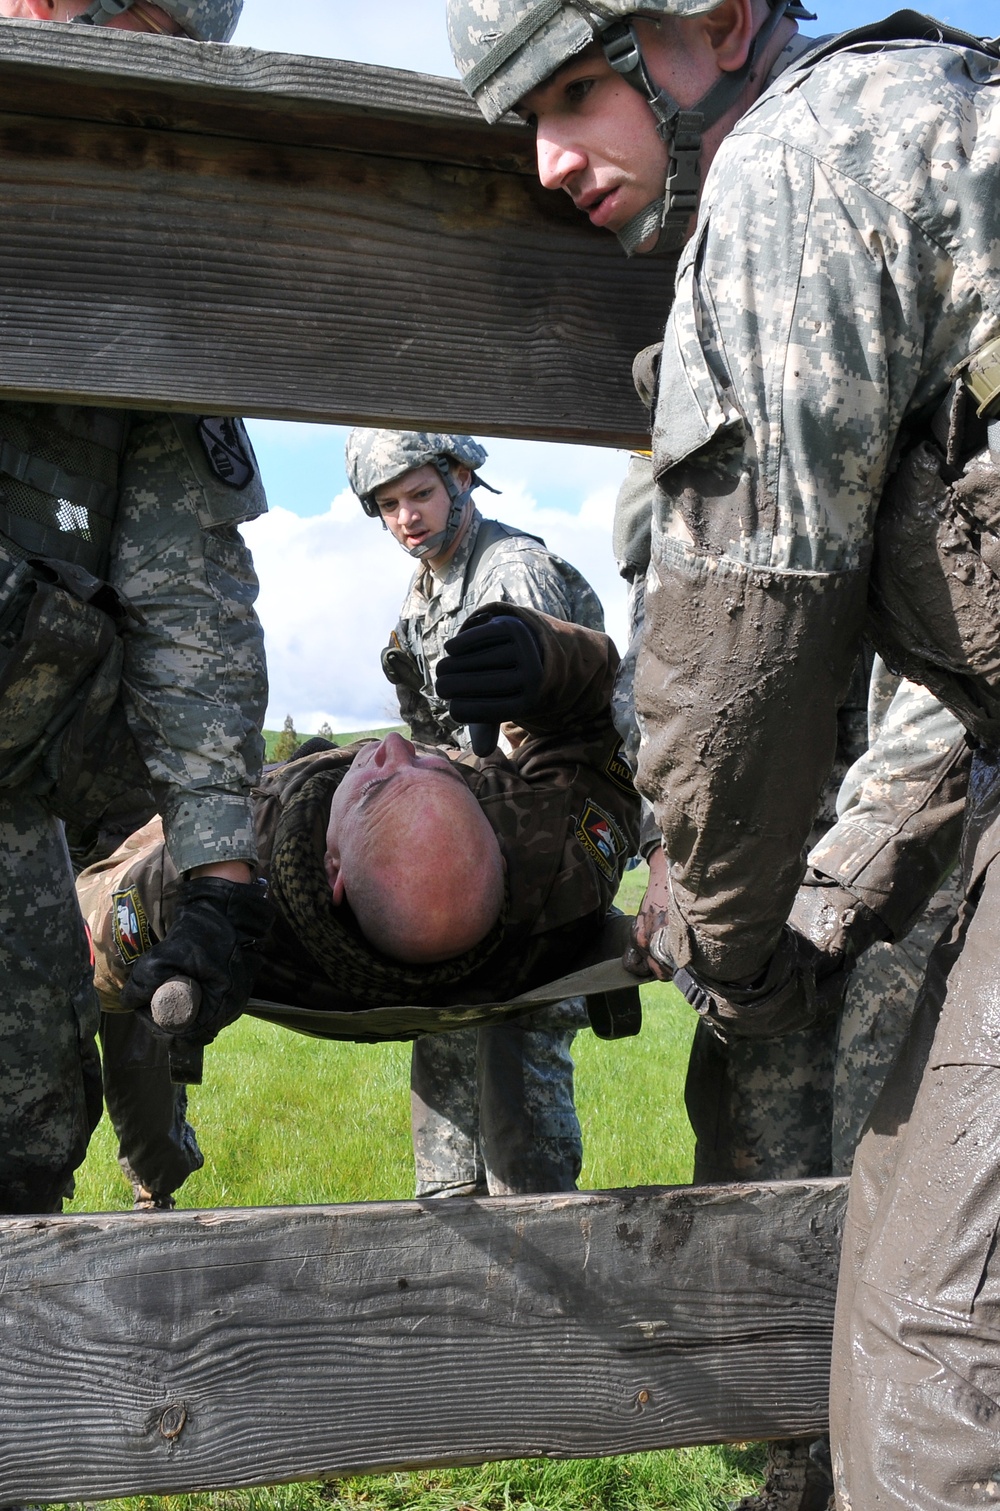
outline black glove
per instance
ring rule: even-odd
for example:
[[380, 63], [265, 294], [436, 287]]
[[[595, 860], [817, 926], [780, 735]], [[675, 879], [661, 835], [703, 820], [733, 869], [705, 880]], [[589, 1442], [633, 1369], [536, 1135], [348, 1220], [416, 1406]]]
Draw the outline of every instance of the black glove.
[[124, 1008], [140, 1012], [157, 1036], [165, 1037], [152, 1018], [149, 1004], [158, 987], [176, 978], [190, 978], [201, 988], [201, 1005], [192, 1025], [168, 1035], [190, 1044], [205, 1045], [244, 1012], [252, 987], [258, 941], [267, 933], [273, 914], [264, 886], [256, 883], [237, 883], [213, 876], [187, 879], [181, 886], [176, 917], [167, 935], [137, 961], [121, 995]]
[[521, 722], [536, 707], [544, 675], [541, 653], [536, 636], [525, 622], [511, 615], [497, 615], [485, 623], [461, 631], [445, 645], [446, 654], [437, 665], [435, 683], [438, 696], [448, 701], [452, 718], [469, 726], [476, 755], [486, 755], [496, 746], [499, 724], [507, 720]]

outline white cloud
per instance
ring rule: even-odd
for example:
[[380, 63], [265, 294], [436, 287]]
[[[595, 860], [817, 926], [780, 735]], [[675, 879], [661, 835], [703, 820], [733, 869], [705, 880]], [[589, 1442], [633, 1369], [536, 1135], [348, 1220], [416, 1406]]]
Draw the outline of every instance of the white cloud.
[[[393, 691], [382, 675], [378, 657], [397, 618], [413, 564], [376, 523], [363, 515], [353, 495], [346, 491], [335, 498], [325, 513], [302, 518], [281, 507], [244, 528], [262, 584], [258, 609], [265, 629], [272, 692], [267, 726], [279, 727], [290, 712], [299, 732], [314, 732], [325, 718], [335, 730], [362, 729], [385, 724], [397, 717]], [[482, 495], [484, 511], [545, 538], [550, 548], [576, 565], [594, 586], [604, 605], [609, 631], [621, 647], [625, 620], [625, 594], [611, 555], [610, 528], [616, 486], [605, 484], [587, 494], [577, 513], [543, 507], [515, 477], [508, 480], [500, 466], [491, 475], [504, 492], [502, 507], [494, 510]]]

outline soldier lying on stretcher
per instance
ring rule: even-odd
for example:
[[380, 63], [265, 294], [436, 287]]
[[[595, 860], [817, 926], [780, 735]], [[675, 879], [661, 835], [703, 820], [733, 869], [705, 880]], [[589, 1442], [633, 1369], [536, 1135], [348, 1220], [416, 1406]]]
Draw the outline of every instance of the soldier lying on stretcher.
[[[243, 994], [222, 989], [185, 1034], [191, 1044], [206, 1044], [252, 1000], [252, 1011], [320, 1036], [363, 1040], [412, 1037], [521, 1011], [509, 1000], [575, 971], [598, 937], [638, 835], [638, 803], [611, 719], [609, 700], [619, 657], [608, 637], [527, 609], [496, 604], [468, 619], [439, 668], [437, 687], [461, 722], [515, 720], [526, 734], [511, 756], [453, 756], [391, 734], [381, 741], [315, 750], [270, 771], [257, 792], [255, 814], [261, 874], [269, 884], [275, 919], [267, 936], [249, 951], [253, 975]], [[156, 820], [79, 878], [78, 893], [94, 939], [97, 986], [105, 1011], [140, 1006], [171, 975], [193, 974], [157, 955], [156, 979], [149, 977], [147, 951], [166, 934], [176, 910], [177, 881]]]

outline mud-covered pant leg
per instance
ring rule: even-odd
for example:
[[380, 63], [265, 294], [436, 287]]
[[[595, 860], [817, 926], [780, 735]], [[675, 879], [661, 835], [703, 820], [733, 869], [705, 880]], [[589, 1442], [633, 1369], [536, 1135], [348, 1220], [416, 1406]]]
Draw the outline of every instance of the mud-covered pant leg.
[[831, 1398], [838, 1504], [853, 1511], [939, 1511], [995, 1504], [1000, 1487], [1000, 1264], [996, 1253], [1000, 1194], [1000, 864], [993, 862], [975, 899], [962, 905], [956, 926], [934, 950], [906, 1044], [884, 1087], [854, 1161], [837, 1306]]
[[574, 1190], [582, 1167], [582, 1136], [574, 1101], [572, 1044], [579, 1026], [586, 1021], [584, 1000], [573, 998], [522, 1018], [499, 1023], [479, 1030], [478, 1061], [481, 1137], [490, 1195], [521, 1194]]
[[685, 1103], [696, 1140], [693, 1180], [697, 1185], [721, 1182], [816, 1178], [830, 1174], [831, 1121], [837, 1029], [834, 1023], [773, 1039], [740, 1039], [723, 1045], [705, 1024], [699, 1022], [692, 1045], [685, 1087]]
[[832, 1171], [834, 1175], [849, 1175], [861, 1133], [888, 1074], [908, 1034], [931, 952], [942, 935], [954, 923], [962, 893], [958, 879], [941, 888], [904, 940], [897, 944], [877, 943], [864, 953], [852, 974], [841, 1017], [836, 1057], [833, 1104]]
[[479, 1102], [477, 1086], [477, 1050], [478, 1030], [470, 1029], [427, 1035], [414, 1042], [411, 1061], [411, 1127], [416, 1173], [416, 1193], [417, 1197], [486, 1194], [487, 1186], [479, 1139]]
[[63, 828], [36, 799], [15, 790], [0, 794], [0, 1212], [56, 1212], [86, 1151], [89, 1137], [101, 1115], [100, 1072], [96, 1043], [98, 1013], [85, 930], [78, 908]]
[[171, 1083], [167, 1042], [154, 1036], [142, 1018], [132, 1013], [103, 1013], [100, 1026], [104, 1098], [119, 1144], [119, 1161], [129, 1180], [133, 1171], [145, 1189], [159, 1198], [172, 1195], [204, 1162], [193, 1128], [187, 1121], [187, 1087]]

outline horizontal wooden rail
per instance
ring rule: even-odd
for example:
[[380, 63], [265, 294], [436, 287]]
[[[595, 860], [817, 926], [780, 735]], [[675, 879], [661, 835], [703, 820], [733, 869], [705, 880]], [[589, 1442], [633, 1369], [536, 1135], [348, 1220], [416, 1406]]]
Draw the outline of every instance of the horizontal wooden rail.
[[844, 1181], [753, 1186], [649, 1189], [552, 1197], [408, 1202], [335, 1207], [0, 1219], [0, 1501], [81, 1499], [269, 1483], [393, 1467], [471, 1463], [516, 1456], [590, 1457], [687, 1444], [816, 1433], [823, 1427]]
[[0, 25], [0, 395], [328, 421], [415, 425], [613, 445], [641, 444], [649, 428], [629, 378], [633, 354], [660, 336], [670, 296], [672, 264], [623, 257], [613, 237], [590, 227], [564, 195], [544, 192], [535, 180], [531, 132], [515, 122], [489, 129], [456, 81], [376, 68], [63, 25], [2, 21]]

